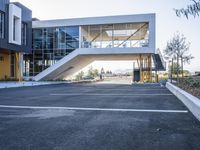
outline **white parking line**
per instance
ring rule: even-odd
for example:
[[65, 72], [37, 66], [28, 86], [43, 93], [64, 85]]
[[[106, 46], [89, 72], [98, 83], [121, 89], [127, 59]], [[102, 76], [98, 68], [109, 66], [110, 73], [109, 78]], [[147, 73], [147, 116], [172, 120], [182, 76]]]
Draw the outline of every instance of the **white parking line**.
[[[168, 89], [160, 87], [161, 88], [145, 88], [141, 89], [135, 88], [124, 88], [120, 89], [114, 88], [110, 88], [104, 87], [106, 88], [92, 87], [84, 87], [81, 89], [87, 89], [91, 90], [89, 89], [96, 90], [115, 90], [113, 91], [118, 90], [120, 90], [125, 91], [123, 90], [128, 91], [126, 90], [131, 91], [145, 91], [160, 90], [164, 90], [168, 91]], [[69, 87], [69, 88], [66, 89], [73, 89]], [[76, 87], [73, 88], [76, 89]]]
[[48, 95], [55, 96], [170, 96], [174, 94], [113, 94], [107, 93], [109, 94], [104, 93], [100, 94], [101, 93], [52, 93]]
[[147, 112], [164, 113], [188, 113], [188, 111], [186, 110], [163, 110], [147, 109], [125, 109], [109, 108], [90, 108], [74, 107], [50, 107], [46, 106], [48, 107], [32, 106], [16, 106], [4, 105], [0, 105], [0, 108], [8, 108], [25, 109], [55, 109], [70, 110], [74, 110], [91, 111], [107, 111], [124, 112]]
[[[165, 88], [161, 89], [163, 88], [159, 89], [105, 89], [107, 88], [103, 89], [99, 89], [91, 88], [91, 90], [100, 91], [100, 90], [109, 91], [127, 91], [131, 92], [138, 91], [169, 91], [169, 90]], [[86, 88], [85, 87], [85, 89], [86, 89]], [[87, 89], [88, 89], [88, 88], [87, 87]], [[90, 89], [89, 88], [89, 90], [90, 90]]]

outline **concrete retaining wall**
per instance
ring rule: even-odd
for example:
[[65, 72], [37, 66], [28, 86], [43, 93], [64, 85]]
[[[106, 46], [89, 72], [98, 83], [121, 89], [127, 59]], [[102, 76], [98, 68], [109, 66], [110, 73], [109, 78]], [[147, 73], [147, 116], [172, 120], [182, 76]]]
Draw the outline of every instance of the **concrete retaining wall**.
[[179, 99], [183, 102], [186, 106], [193, 114], [200, 122], [200, 99], [199, 99], [188, 93], [176, 86], [168, 82], [167, 81], [166, 87]]

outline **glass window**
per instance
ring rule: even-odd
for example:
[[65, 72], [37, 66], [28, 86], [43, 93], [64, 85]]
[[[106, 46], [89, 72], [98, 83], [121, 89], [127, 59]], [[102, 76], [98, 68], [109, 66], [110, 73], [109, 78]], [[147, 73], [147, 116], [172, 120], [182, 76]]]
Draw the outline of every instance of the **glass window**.
[[112, 48], [113, 46], [113, 25], [112, 24], [110, 25], [102, 25], [102, 48]]
[[53, 65], [53, 56], [52, 58], [53, 54], [49, 53], [51, 54], [44, 54], [44, 69], [48, 68], [49, 66]]
[[13, 41], [16, 41], [16, 32], [17, 22], [17, 18], [15, 16], [13, 19]]
[[48, 29], [44, 29], [43, 32], [44, 36], [43, 34], [43, 49], [53, 49], [53, 38], [54, 34], [53, 36], [54, 32], [54, 29], [52, 28], [46, 28]]
[[66, 33], [67, 37], [73, 37], [71, 38], [75, 37], [79, 37], [79, 27], [78, 26], [76, 27], [66, 27]]
[[66, 47], [66, 29], [64, 28], [56, 28], [57, 34], [56, 36], [57, 42], [56, 48], [59, 49], [65, 49]]
[[83, 48], [110, 48], [115, 47], [122, 48], [141, 47], [148, 47], [149, 31], [149, 24], [144, 22], [145, 23], [132, 23], [116, 24], [96, 25], [82, 26], [81, 29], [81, 36], [82, 34], [81, 41], [82, 39], [81, 44]]
[[36, 60], [38, 59], [34, 60], [34, 75], [36, 75], [42, 71], [43, 71], [43, 60]]
[[36, 75], [42, 71], [55, 63], [62, 58], [70, 53], [74, 50], [78, 48], [79, 48], [79, 28], [78, 26], [64, 27], [59, 27], [43, 28], [33, 29], [33, 58], [33, 63], [32, 67], [30, 64], [30, 70], [33, 70], [32, 73], [30, 72], [30, 74]]
[[26, 42], [27, 38], [27, 24], [26, 23], [22, 23], [22, 45], [26, 45], [27, 41]]
[[43, 35], [43, 30], [41, 29], [34, 29], [33, 32], [33, 49], [42, 49], [42, 45]]
[[4, 36], [5, 32], [5, 14], [2, 12], [0, 12], [0, 38], [4, 38], [5, 34]]
[[23, 58], [23, 65], [24, 63], [23, 68], [24, 66], [23, 71], [23, 75], [27, 77], [29, 76], [33, 76], [33, 55], [31, 54], [25, 54]]

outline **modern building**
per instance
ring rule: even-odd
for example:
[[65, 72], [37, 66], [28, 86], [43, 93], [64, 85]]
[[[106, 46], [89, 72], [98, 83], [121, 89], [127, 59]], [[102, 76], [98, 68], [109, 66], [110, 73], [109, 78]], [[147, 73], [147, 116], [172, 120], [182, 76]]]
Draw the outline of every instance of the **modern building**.
[[0, 3], [0, 79], [19, 79], [22, 77], [23, 59], [23, 53], [31, 53], [32, 41], [32, 11], [27, 8], [21, 4], [17, 2], [16, 3], [12, 3], [11, 4], [9, 0], [1, 0]]
[[[23, 52], [23, 76], [26, 78], [31, 78], [36, 81], [43, 80], [60, 80], [67, 79], [84, 67], [96, 60], [132, 60], [135, 62], [134, 67], [134, 81], [152, 81], [152, 72], [166, 69], [160, 53], [156, 52], [155, 39], [155, 14], [127, 15], [117, 16], [99, 17], [68, 19], [52, 20], [42, 21], [35, 19], [32, 22], [32, 40], [30, 36], [30, 30], [31, 25], [30, 21], [31, 15], [31, 11], [27, 9], [19, 3], [5, 3], [7, 4], [2, 6], [10, 8], [6, 11], [6, 8], [4, 14], [9, 13], [9, 10], [13, 13], [11, 6], [27, 11], [29, 15], [23, 18], [23, 11], [22, 12], [22, 19], [20, 20], [22, 28], [19, 31], [14, 29], [12, 19], [10, 24], [9, 33], [7, 37], [4, 41], [8, 43], [6, 48], [0, 45], [2, 53], [6, 50], [8, 57], [14, 53], [18, 53]], [[26, 45], [24, 45], [23, 28], [23, 22], [26, 22]], [[20, 14], [15, 14], [13, 18], [19, 18]], [[32, 48], [30, 47], [29, 43], [32, 43]], [[8, 37], [11, 36], [11, 41]], [[7, 46], [12, 44], [12, 47]], [[12, 37], [15, 35], [16, 33], [16, 37]]]

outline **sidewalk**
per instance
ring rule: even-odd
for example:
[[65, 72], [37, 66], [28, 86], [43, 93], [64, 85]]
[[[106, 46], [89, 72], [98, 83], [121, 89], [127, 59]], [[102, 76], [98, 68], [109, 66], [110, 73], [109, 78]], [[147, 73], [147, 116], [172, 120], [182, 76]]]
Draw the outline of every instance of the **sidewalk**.
[[5, 88], [21, 87], [32, 86], [46, 85], [53, 84], [58, 84], [67, 83], [71, 83], [68, 81], [45, 81], [41, 82], [25, 81], [20, 82], [14, 81], [9, 81], [5, 82], [7, 81], [4, 81], [0, 82], [0, 89]]

